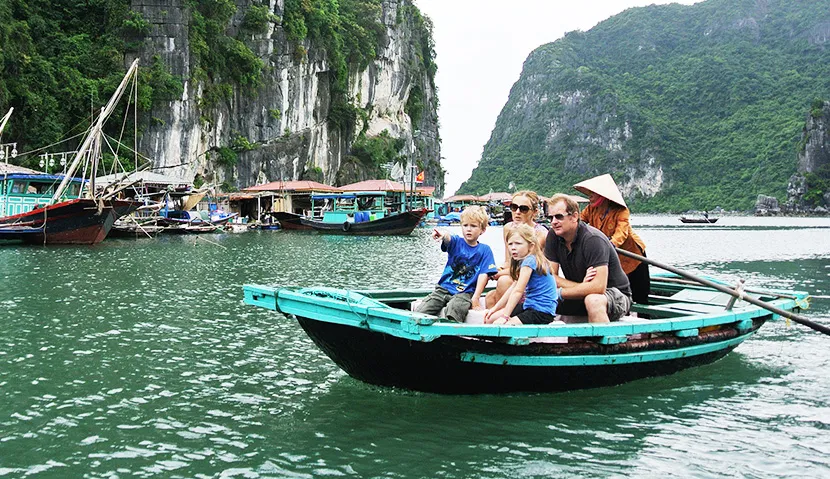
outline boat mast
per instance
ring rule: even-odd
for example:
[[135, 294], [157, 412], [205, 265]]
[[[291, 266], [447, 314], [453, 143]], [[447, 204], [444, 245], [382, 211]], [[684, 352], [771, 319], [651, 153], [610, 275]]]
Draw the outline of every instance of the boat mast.
[[[0, 121], [0, 138], [2, 137], [2, 133], [6, 124], [8, 121], [14, 109], [15, 108], [11, 107], [10, 108]], [[2, 143], [1, 140], [0, 143]]]
[[[80, 163], [89, 149], [93, 141], [101, 134], [105, 120], [112, 112], [115, 108], [115, 106], [123, 94], [130, 78], [136, 74], [138, 66], [138, 58], [130, 66], [120, 84], [105, 107], [101, 111], [96, 123], [84, 140], [82, 144], [79, 148], [72, 163], [67, 169], [61, 182], [51, 199], [51, 203], [57, 203], [63, 194]], [[89, 160], [97, 163], [98, 159], [90, 156]], [[91, 195], [94, 196], [95, 192], [90, 190]], [[98, 170], [93, 167], [92, 171]]]

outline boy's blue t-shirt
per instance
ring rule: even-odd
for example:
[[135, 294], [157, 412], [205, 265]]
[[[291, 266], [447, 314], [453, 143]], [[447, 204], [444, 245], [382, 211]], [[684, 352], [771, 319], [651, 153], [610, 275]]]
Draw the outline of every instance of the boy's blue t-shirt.
[[557, 306], [557, 291], [554, 277], [550, 274], [539, 274], [536, 269], [538, 264], [535, 256], [529, 254], [522, 262], [521, 268], [530, 267], [533, 271], [526, 287], [525, 294], [524, 309], [532, 309], [541, 312], [555, 315]]
[[460, 293], [474, 293], [479, 274], [494, 274], [498, 271], [492, 250], [487, 244], [479, 243], [475, 246], [471, 246], [460, 236], [452, 235], [448, 244], [442, 242], [441, 248], [448, 253], [448, 260], [438, 285], [454, 295]]

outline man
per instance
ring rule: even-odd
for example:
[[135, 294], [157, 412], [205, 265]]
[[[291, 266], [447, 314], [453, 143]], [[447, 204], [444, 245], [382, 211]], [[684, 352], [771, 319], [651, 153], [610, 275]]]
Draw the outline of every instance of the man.
[[[544, 252], [551, 265], [551, 270], [555, 277], [563, 300], [556, 312], [565, 315], [587, 315], [589, 322], [603, 323], [617, 320], [629, 312], [631, 305], [631, 289], [627, 278], [621, 267], [617, 253], [608, 239], [603, 233], [580, 220], [578, 203], [568, 195], [557, 194], [549, 201], [549, 213], [551, 217], [551, 229], [548, 234]], [[558, 276], [560, 264], [565, 278]]]

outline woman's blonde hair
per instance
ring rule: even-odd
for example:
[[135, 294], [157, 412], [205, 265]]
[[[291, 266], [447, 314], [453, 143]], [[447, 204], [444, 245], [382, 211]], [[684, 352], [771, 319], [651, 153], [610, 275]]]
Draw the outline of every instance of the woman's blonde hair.
[[[537, 262], [537, 266], [536, 270], [538, 274], [543, 275], [549, 274], [549, 265], [541, 250], [535, 230], [527, 224], [520, 224], [513, 229], [508, 235], [507, 242], [513, 237], [517, 235], [531, 246], [529, 253], [535, 256]], [[518, 260], [511, 258], [510, 275], [514, 281], [518, 280], [519, 274], [521, 268], [522, 260]]]
[[529, 190], [521, 190], [516, 192], [512, 194], [511, 201], [519, 196], [524, 196], [528, 198], [531, 203], [531, 209], [534, 211], [538, 211], [539, 207], [539, 197], [537, 193], [533, 191]]

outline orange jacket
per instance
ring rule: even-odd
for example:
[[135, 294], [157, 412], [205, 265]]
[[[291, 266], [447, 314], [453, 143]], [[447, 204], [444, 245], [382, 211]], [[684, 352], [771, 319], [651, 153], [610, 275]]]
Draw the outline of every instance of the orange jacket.
[[[645, 251], [645, 244], [630, 226], [630, 213], [628, 209], [607, 200], [597, 207], [589, 205], [581, 212], [581, 219], [604, 233], [615, 247], [637, 254], [642, 255]], [[640, 262], [634, 259], [625, 256], [619, 255], [621, 266], [627, 275], [639, 266]]]

